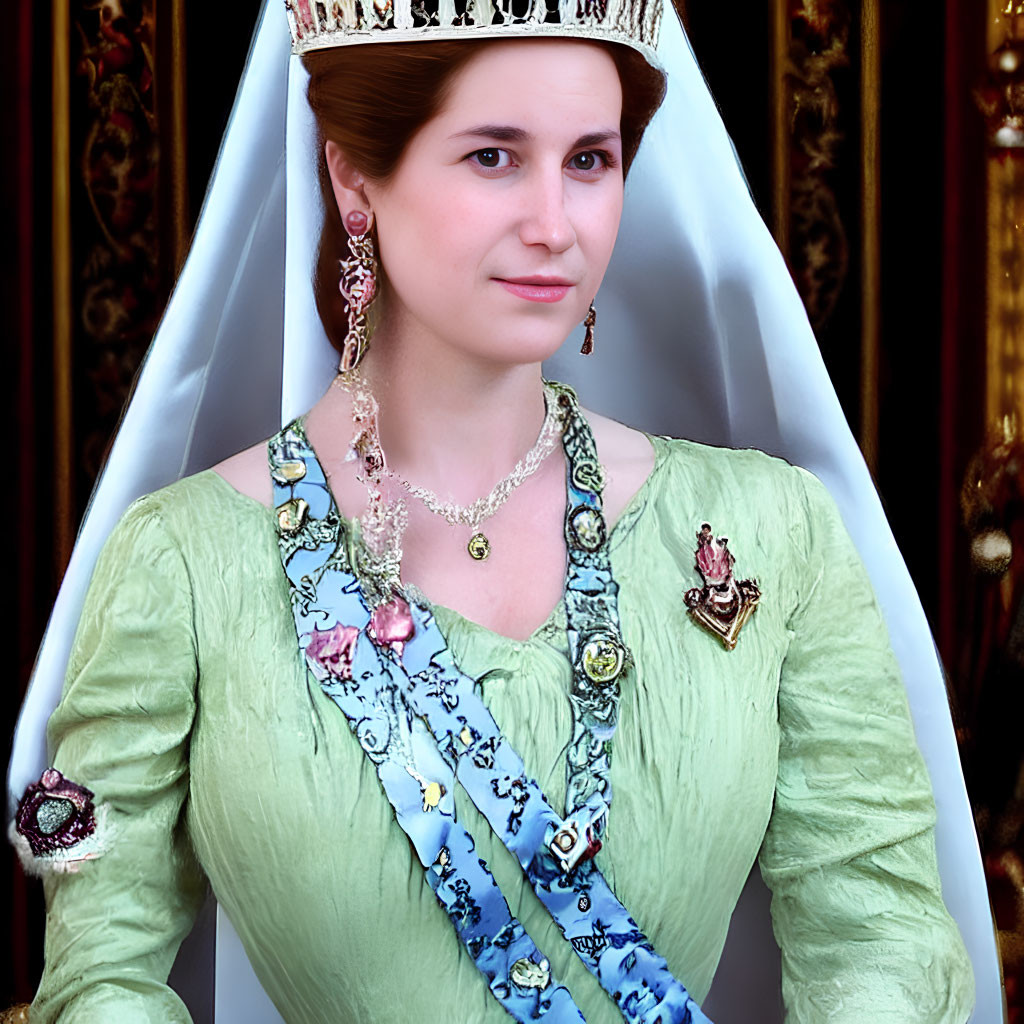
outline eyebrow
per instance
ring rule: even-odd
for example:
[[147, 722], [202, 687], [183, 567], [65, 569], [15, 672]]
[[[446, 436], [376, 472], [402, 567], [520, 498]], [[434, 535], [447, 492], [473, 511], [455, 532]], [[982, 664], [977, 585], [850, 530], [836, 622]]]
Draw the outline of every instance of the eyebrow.
[[[530, 133], [520, 128], [504, 125], [481, 125], [450, 135], [451, 139], [470, 137], [479, 137], [511, 142], [525, 142], [532, 141], [533, 137]], [[574, 149], [598, 145], [611, 141], [621, 141], [621, 136], [619, 132], [606, 130], [587, 133], [579, 137], [570, 148]]]

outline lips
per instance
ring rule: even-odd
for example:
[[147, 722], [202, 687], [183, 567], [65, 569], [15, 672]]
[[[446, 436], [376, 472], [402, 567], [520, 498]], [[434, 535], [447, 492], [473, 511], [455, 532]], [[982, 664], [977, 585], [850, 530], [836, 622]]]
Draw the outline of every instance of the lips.
[[532, 276], [502, 279], [497, 279], [512, 284], [529, 285], [555, 287], [570, 287], [575, 283], [561, 277], [535, 275]]
[[563, 278], [550, 276], [534, 275], [510, 279], [494, 279], [510, 293], [528, 301], [551, 303], [561, 301], [575, 284]]

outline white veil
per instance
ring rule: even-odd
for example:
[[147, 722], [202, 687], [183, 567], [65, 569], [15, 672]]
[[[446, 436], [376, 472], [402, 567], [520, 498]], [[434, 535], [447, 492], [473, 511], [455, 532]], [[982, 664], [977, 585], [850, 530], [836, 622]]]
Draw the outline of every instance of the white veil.
[[[594, 357], [578, 357], [579, 338], [571, 338], [546, 369], [551, 376], [575, 385], [590, 407], [646, 430], [732, 446], [756, 446], [810, 469], [829, 487], [872, 578], [905, 679], [919, 742], [931, 775], [938, 811], [937, 843], [944, 898], [964, 937], [977, 977], [977, 1004], [972, 1020], [984, 1024], [1002, 1020], [1001, 985], [987, 892], [946, 699], [943, 677], [926, 619], [821, 359], [803, 308], [787, 269], [749, 194], [729, 137], [670, 4], [666, 4], [659, 55], [669, 75], [669, 96], [649, 128], [630, 174], [620, 238], [597, 303], [600, 341]], [[87, 513], [43, 643], [17, 729], [8, 779], [9, 809], [46, 766], [45, 722], [58, 700], [74, 630], [99, 548], [132, 499], [212, 464], [272, 433], [319, 398], [336, 372], [337, 356], [327, 341], [313, 302], [311, 277], [320, 220], [313, 123], [305, 97], [305, 71], [292, 57], [283, 0], [266, 1], [193, 244]]]

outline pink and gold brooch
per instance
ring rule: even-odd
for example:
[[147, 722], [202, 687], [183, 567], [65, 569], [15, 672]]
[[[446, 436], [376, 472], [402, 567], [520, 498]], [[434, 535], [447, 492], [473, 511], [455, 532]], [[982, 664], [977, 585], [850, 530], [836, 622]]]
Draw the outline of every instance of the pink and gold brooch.
[[755, 609], [760, 598], [760, 591], [755, 579], [736, 580], [733, 574], [734, 556], [728, 549], [728, 539], [724, 537], [715, 538], [709, 523], [704, 523], [697, 535], [696, 568], [704, 580], [704, 587], [687, 590], [684, 600], [694, 621], [720, 639], [728, 651], [735, 648], [739, 632]]

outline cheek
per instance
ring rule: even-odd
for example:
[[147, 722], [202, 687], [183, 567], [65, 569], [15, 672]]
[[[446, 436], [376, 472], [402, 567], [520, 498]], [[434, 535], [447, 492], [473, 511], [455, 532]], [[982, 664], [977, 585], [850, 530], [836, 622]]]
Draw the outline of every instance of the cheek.
[[621, 184], [610, 185], [607, 189], [596, 190], [585, 212], [578, 220], [578, 230], [589, 245], [595, 258], [602, 254], [605, 262], [609, 260], [619, 229], [623, 207], [623, 192]]
[[610, 181], [607, 186], [595, 187], [576, 196], [570, 212], [588, 278], [588, 290], [596, 292], [609, 264], [619, 230], [623, 207], [623, 195], [621, 185]]
[[382, 236], [382, 257], [395, 286], [405, 285], [416, 291], [436, 291], [435, 282], [443, 279], [447, 296], [466, 287], [471, 283], [466, 275], [478, 269], [502, 231], [502, 221], [508, 222], [500, 204], [472, 189], [453, 189], [446, 183], [427, 182], [410, 195], [406, 192], [392, 196]]
[[438, 244], [437, 253], [443, 254], [443, 261], [447, 266], [470, 272], [480, 269], [496, 251], [503, 251], [516, 237], [516, 218], [512, 211], [511, 197], [492, 182], [481, 182], [461, 177], [455, 186], [449, 181], [436, 190], [428, 212], [431, 224], [431, 234]]

